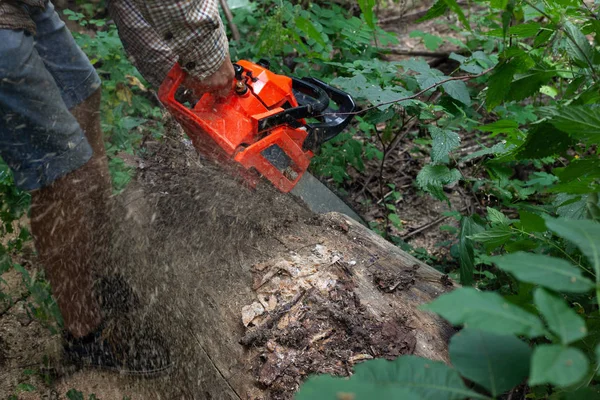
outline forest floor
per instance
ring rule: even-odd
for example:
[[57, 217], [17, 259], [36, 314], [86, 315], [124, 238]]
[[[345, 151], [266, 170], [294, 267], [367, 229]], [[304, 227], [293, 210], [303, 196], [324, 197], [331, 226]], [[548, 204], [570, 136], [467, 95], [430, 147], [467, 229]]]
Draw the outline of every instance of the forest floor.
[[[28, 297], [19, 273], [13, 270], [1, 276], [3, 282], [3, 291], [9, 295], [10, 301], [0, 304], [0, 399], [6, 399], [13, 395], [18, 399], [80, 399], [73, 391], [67, 396], [68, 391], [74, 389], [83, 393], [85, 400], [93, 393], [98, 399], [149, 399], [158, 397], [146, 380], [137, 380], [115, 374], [88, 370], [78, 371], [65, 370], [55, 377], [52, 369], [45, 370], [44, 366], [60, 364], [61, 341], [59, 335], [53, 335], [39, 320], [30, 317], [27, 311]], [[429, 263], [441, 266], [450, 261], [449, 250], [455, 235], [440, 226], [458, 227], [456, 221], [443, 214], [448, 211], [480, 206], [475, 199], [465, 197], [458, 187], [447, 193], [451, 204], [431, 200], [429, 196], [416, 190], [414, 181], [418, 172], [427, 159], [428, 150], [411, 142], [410, 135], [406, 135], [389, 155], [384, 177], [387, 182], [394, 182], [402, 195], [396, 206], [403, 223], [403, 229], [395, 233], [415, 248], [424, 248], [429, 255]], [[394, 60], [430, 53], [423, 45], [420, 39], [409, 37], [409, 33], [416, 29], [441, 36], [453, 36], [447, 24], [431, 21], [419, 24], [414, 21], [429, 7], [423, 6], [411, 9], [403, 19], [393, 10], [382, 10], [380, 17], [384, 29], [397, 32], [400, 44], [388, 58]], [[365, 201], [377, 202], [379, 189], [377, 179], [368, 179], [378, 176], [379, 164], [371, 161], [363, 173], [353, 172], [354, 184], [348, 188], [350, 202], [369, 220], [377, 220], [385, 217], [377, 207], [364, 207]], [[444, 54], [457, 49], [443, 46], [427, 59], [439, 67], [447, 58]], [[33, 252], [30, 248], [17, 261], [33, 273], [36, 269]], [[459, 152], [465, 154], [472, 150], [476, 138], [464, 137]]]

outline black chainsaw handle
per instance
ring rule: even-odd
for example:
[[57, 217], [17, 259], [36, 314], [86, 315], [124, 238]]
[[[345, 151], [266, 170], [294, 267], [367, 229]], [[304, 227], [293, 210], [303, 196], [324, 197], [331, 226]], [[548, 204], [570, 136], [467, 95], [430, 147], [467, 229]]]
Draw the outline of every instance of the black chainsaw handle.
[[321, 116], [316, 116], [322, 121], [319, 123], [308, 123], [308, 130], [309, 133], [305, 141], [303, 146], [305, 150], [309, 149], [314, 150], [319, 147], [325, 142], [331, 139], [344, 130], [353, 118], [356, 105], [354, 101], [350, 95], [323, 82], [314, 78], [304, 78], [304, 80], [324, 90], [332, 102], [337, 105], [335, 110], [329, 108], [324, 111]]
[[304, 79], [292, 78], [292, 89], [309, 97], [311, 100], [296, 107], [288, 108], [280, 112], [259, 120], [258, 125], [259, 131], [262, 132], [283, 124], [287, 124], [293, 127], [303, 126], [299, 120], [320, 116], [326, 110], [329, 105], [330, 100], [325, 90], [318, 86], [311, 83]]

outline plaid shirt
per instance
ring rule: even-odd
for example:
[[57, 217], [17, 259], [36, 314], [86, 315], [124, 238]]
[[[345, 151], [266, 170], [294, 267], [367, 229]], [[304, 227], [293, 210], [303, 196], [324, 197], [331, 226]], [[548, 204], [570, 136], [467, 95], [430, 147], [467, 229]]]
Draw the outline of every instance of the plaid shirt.
[[221, 65], [228, 54], [228, 42], [220, 17], [216, 0], [112, 0], [107, 3], [109, 11], [119, 30], [119, 34], [132, 61], [144, 77], [154, 86], [158, 87], [174, 63], [178, 61], [191, 75], [201, 80], [213, 74]]

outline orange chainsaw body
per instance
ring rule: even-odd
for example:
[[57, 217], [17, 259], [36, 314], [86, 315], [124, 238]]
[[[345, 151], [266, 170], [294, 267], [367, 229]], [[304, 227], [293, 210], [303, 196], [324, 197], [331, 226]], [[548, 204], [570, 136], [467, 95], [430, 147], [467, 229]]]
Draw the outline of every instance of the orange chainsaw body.
[[[218, 98], [207, 92], [193, 107], [187, 107], [176, 99], [176, 93], [186, 77], [185, 71], [177, 64], [172, 68], [159, 90], [159, 98], [170, 112], [181, 124], [197, 150], [205, 156], [218, 162], [229, 165], [237, 163], [241, 168], [243, 177], [253, 185], [258, 181], [259, 176], [263, 176], [282, 192], [287, 193], [294, 187], [308, 168], [313, 152], [305, 146], [309, 131], [303, 118], [272, 121], [286, 111], [299, 106], [293, 91], [293, 78], [273, 73], [263, 66], [247, 61], [239, 61], [235, 64], [236, 76], [232, 90], [226, 98]], [[285, 159], [284, 165], [277, 165], [269, 154], [274, 154]]]

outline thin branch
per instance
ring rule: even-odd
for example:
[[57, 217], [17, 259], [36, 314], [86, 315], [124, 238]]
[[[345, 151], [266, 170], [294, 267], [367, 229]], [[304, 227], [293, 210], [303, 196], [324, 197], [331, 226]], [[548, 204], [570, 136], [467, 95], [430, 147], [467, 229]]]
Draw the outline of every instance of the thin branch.
[[370, 110], [383, 106], [397, 103], [408, 100], [414, 99], [429, 91], [430, 90], [442, 85], [445, 83], [452, 81], [466, 81], [470, 80], [475, 79], [484, 75], [491, 71], [494, 68], [492, 67], [485, 70], [478, 74], [469, 75], [457, 77], [451, 77], [438, 82], [410, 96], [405, 97], [394, 100], [383, 102], [363, 109], [359, 111], [354, 112], [338, 113], [325, 113], [318, 116], [316, 118], [324, 116], [333, 115], [358, 115]]
[[382, 51], [383, 54], [390, 54], [406, 56], [418, 56], [434, 58], [448, 58], [451, 53], [449, 52], [436, 52], [417, 50], [411, 50], [400, 48], [383, 48]]
[[238, 29], [236, 25], [233, 21], [233, 16], [231, 11], [228, 5], [226, 0], [219, 0], [219, 2], [222, 8], [232, 33], [232, 36], [233, 40], [238, 41], [240, 40], [240, 34]]

